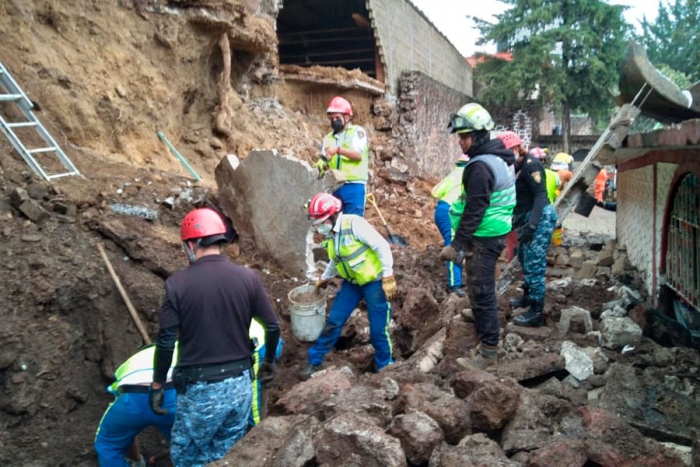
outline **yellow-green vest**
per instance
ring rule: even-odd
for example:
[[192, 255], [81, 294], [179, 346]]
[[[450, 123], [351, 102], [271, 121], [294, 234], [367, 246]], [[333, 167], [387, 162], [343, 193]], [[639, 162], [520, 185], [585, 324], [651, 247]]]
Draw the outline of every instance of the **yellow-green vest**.
[[557, 196], [556, 192], [559, 186], [559, 178], [558, 174], [554, 171], [550, 169], [545, 169], [545, 180], [546, 186], [547, 196], [551, 204], [554, 204]]
[[[148, 372], [148, 377], [144, 377], [142, 382], [151, 382], [153, 377], [154, 361], [154, 357], [156, 345], [150, 344], [140, 350], [119, 366], [115, 372], [115, 381], [106, 389], [111, 393], [116, 394], [121, 381], [128, 376], [138, 372]], [[176, 342], [173, 358], [173, 363], [177, 362], [179, 346]], [[174, 365], [171, 363], [171, 367], [170, 371]]]
[[[473, 158], [466, 164], [465, 169], [474, 162], [485, 162], [493, 172], [495, 179], [494, 190], [490, 197], [490, 203], [485, 212], [481, 222], [474, 233], [474, 237], [494, 237], [504, 235], [510, 232], [512, 228], [512, 214], [516, 204], [515, 176], [513, 167], [507, 165], [503, 159], [494, 155], [480, 155]], [[462, 184], [460, 198], [452, 204], [449, 213], [453, 231], [456, 232], [465, 208], [468, 202], [467, 195]]]
[[462, 180], [464, 169], [468, 161], [459, 161], [453, 171], [431, 189], [431, 196], [447, 203], [451, 205], [458, 200], [462, 192]]
[[[329, 168], [338, 170], [344, 174], [347, 181], [367, 181], [369, 177], [369, 144], [364, 149], [361, 155], [361, 160], [357, 161], [338, 154], [333, 155], [329, 161]], [[339, 145], [335, 134], [331, 132], [324, 137], [323, 143], [323, 147], [329, 147], [338, 146], [350, 150], [355, 150], [351, 145], [353, 137], [357, 131], [365, 131], [362, 127], [350, 124], [343, 134], [343, 141]]]
[[334, 261], [339, 275], [346, 280], [361, 286], [381, 278], [383, 270], [380, 260], [376, 252], [363, 243], [357, 240], [352, 231], [352, 222], [356, 215], [342, 214], [340, 221], [340, 231], [331, 238], [325, 241], [325, 246], [330, 259]]

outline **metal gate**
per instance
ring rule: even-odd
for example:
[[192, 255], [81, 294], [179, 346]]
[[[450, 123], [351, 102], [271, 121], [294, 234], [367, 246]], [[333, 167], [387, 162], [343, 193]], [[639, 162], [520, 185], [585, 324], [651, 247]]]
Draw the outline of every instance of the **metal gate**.
[[691, 173], [684, 177], [675, 195], [668, 232], [668, 245], [666, 256], [667, 285], [671, 288], [690, 305], [700, 311], [700, 185], [698, 177]]

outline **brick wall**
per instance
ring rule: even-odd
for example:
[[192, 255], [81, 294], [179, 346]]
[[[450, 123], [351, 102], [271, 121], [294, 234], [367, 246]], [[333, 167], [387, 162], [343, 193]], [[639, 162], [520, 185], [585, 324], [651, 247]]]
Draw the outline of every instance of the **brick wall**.
[[653, 239], [654, 235], [653, 227], [654, 223], [654, 200], [653, 165], [618, 173], [617, 212], [616, 228], [618, 241], [627, 247], [627, 253], [631, 264], [643, 274], [648, 293], [652, 296], [653, 271], [652, 264], [652, 252], [655, 247]]
[[397, 96], [401, 72], [409, 70], [420, 71], [449, 87], [469, 96], [473, 96], [472, 70], [466, 60], [445, 37], [434, 26], [426, 17], [407, 0], [367, 0], [366, 4], [374, 29], [380, 56], [386, 71], [385, 79], [388, 92]]
[[461, 152], [457, 137], [448, 132], [447, 126], [451, 114], [470, 101], [469, 97], [450, 88], [419, 72], [403, 72], [400, 79], [399, 122], [401, 127], [399, 141], [406, 159], [416, 164], [422, 176], [442, 177], [452, 169], [453, 162]]

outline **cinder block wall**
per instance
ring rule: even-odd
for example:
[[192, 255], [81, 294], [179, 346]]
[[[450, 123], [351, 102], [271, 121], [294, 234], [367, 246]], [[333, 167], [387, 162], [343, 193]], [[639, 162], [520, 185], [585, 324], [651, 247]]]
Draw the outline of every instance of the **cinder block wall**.
[[[616, 230], [618, 241], [626, 247], [630, 263], [643, 273], [647, 291], [656, 305], [659, 290], [654, 290], [654, 276], [661, 266], [661, 249], [664, 231], [664, 216], [673, 177], [678, 166], [671, 163], [658, 163], [632, 170], [618, 172], [617, 213]], [[656, 187], [654, 183], [654, 172], [656, 172]], [[656, 200], [653, 199], [656, 192]]]
[[429, 21], [426, 17], [407, 0], [367, 0], [366, 5], [371, 18], [380, 55], [386, 70], [385, 82], [388, 92], [394, 95], [398, 94], [400, 74], [404, 71], [411, 70], [420, 71], [451, 88], [469, 96], [473, 96], [472, 70], [465, 58], [457, 50]]
[[420, 72], [411, 71], [402, 73], [400, 81], [400, 124], [403, 129], [402, 146], [405, 158], [415, 163], [423, 176], [443, 177], [452, 169], [453, 163], [461, 153], [456, 135], [449, 134], [447, 127], [451, 113], [455, 112], [462, 106], [471, 101], [469, 97], [446, 86]]

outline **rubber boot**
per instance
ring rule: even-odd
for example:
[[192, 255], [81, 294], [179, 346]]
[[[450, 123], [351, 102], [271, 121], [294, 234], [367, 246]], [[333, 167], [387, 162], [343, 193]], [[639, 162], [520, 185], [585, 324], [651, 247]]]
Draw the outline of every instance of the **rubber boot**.
[[451, 286], [447, 288], [449, 294], [450, 293], [454, 293], [459, 297], [464, 297], [467, 295], [466, 292], [462, 286]]
[[467, 368], [476, 368], [487, 371], [495, 371], [497, 368], [497, 355], [498, 349], [497, 345], [490, 345], [482, 342], [472, 357], [468, 359], [464, 358], [459, 358], [455, 361], [461, 366]]
[[308, 363], [300, 372], [299, 375], [302, 380], [306, 380], [310, 379], [312, 375], [316, 372], [320, 370], [321, 366], [322, 365], [316, 365]]
[[523, 285], [523, 296], [520, 298], [514, 298], [509, 301], [509, 305], [513, 308], [523, 308], [531, 305], [534, 303], [529, 295], [529, 288], [527, 285]]
[[513, 321], [515, 325], [527, 327], [541, 327], [544, 323], [543, 311], [544, 307], [544, 301], [539, 301], [537, 302], [533, 302], [528, 311], [523, 314], [516, 317]]

